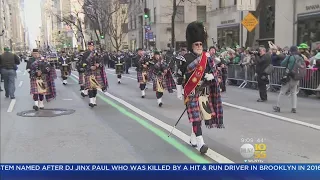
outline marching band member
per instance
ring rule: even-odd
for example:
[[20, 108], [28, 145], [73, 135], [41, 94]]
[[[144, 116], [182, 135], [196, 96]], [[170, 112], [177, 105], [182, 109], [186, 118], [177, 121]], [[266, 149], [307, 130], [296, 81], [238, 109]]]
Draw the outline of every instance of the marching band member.
[[32, 57], [28, 59], [26, 67], [26, 71], [30, 74], [31, 68], [32, 63], [33, 63], [39, 58], [40, 58], [39, 50], [37, 49], [33, 49], [32, 54], [31, 53]]
[[33, 96], [34, 104], [33, 109], [37, 111], [40, 109], [44, 109], [44, 105], [43, 101], [45, 96], [46, 100], [49, 101], [54, 98], [56, 97], [56, 92], [53, 74], [52, 72], [52, 68], [49, 63], [44, 60], [44, 57], [40, 58], [37, 58], [35, 62], [31, 64], [30, 75], [30, 92]]
[[144, 56], [142, 48], [139, 48], [138, 50], [138, 54], [136, 62], [137, 63], [136, 68], [137, 66], [137, 78], [140, 85], [141, 95], [142, 93], [141, 97], [143, 98], [145, 97], [145, 93], [146, 85], [149, 79], [148, 74], [149, 70], [148, 69], [149, 62], [148, 64], [148, 59]]
[[94, 51], [94, 43], [89, 41], [88, 45], [88, 49], [83, 56], [83, 60], [86, 65], [85, 72], [85, 89], [88, 89], [88, 93], [90, 101], [89, 106], [92, 107], [97, 106], [96, 100], [97, 90], [97, 89], [106, 90], [108, 86], [108, 83], [105, 71], [104, 70], [104, 64], [101, 57]]
[[183, 78], [182, 72], [181, 72], [179, 67], [180, 67], [185, 60], [183, 56], [187, 53], [187, 50], [186, 49], [182, 49], [180, 53], [174, 58], [176, 58], [177, 66], [178, 66], [176, 74], [177, 79], [177, 83], [176, 87], [177, 91], [177, 98], [181, 100], [183, 96], [182, 96], [184, 92], [182, 91], [184, 91], [182, 86]]
[[118, 80], [118, 84], [121, 84], [121, 80], [122, 76], [121, 76], [124, 72], [124, 56], [122, 54], [118, 54], [117, 58], [117, 62], [115, 66], [115, 68]]
[[164, 89], [167, 89], [169, 93], [173, 93], [173, 89], [176, 89], [175, 83], [170, 69], [168, 65], [161, 57], [159, 52], [155, 52], [154, 55], [154, 59], [158, 61], [154, 64], [153, 73], [154, 76], [153, 81], [153, 90], [156, 91], [157, 102], [160, 108], [163, 105], [162, 100]]
[[59, 58], [59, 62], [61, 73], [61, 77], [63, 81], [63, 84], [66, 85], [67, 83], [68, 76], [71, 74], [71, 61], [69, 57], [68, 58], [66, 54], [63, 50], [62, 52], [62, 56]]
[[217, 68], [212, 58], [208, 58], [210, 57], [209, 53], [203, 52], [203, 44], [206, 43], [207, 35], [204, 25], [199, 22], [192, 22], [187, 26], [186, 33], [186, 37], [189, 53], [185, 54], [185, 62], [179, 67], [184, 76], [184, 100], [187, 110], [189, 120], [192, 124], [192, 130], [190, 143], [202, 154], [206, 153], [208, 149], [207, 144], [206, 146], [203, 139], [201, 126], [202, 124], [202, 119], [207, 128], [224, 128], [223, 121], [223, 111], [219, 83], [220, 78], [218, 74]]
[[85, 73], [86, 63], [84, 61], [83, 55], [84, 51], [82, 50], [80, 50], [79, 60], [78, 60], [76, 65], [78, 73], [79, 73], [79, 79], [78, 79], [80, 86], [81, 95], [82, 97], [86, 97], [88, 94], [88, 90], [85, 89]]

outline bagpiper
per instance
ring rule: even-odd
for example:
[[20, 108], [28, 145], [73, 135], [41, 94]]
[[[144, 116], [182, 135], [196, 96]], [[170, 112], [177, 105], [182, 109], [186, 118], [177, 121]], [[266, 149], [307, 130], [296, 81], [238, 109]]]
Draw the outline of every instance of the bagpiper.
[[67, 80], [71, 73], [71, 59], [68, 57], [67, 56], [65, 52], [63, 51], [62, 50], [62, 55], [59, 59], [59, 64], [61, 72], [61, 77], [63, 81], [63, 84], [66, 85], [68, 83]]
[[207, 128], [224, 128], [223, 121], [223, 111], [219, 83], [220, 76], [214, 61], [210, 57], [209, 53], [203, 52], [203, 44], [207, 42], [207, 34], [204, 25], [199, 22], [192, 22], [187, 26], [186, 33], [186, 39], [188, 47], [188, 53], [184, 55], [185, 60], [179, 68], [184, 78], [184, 101], [186, 106], [189, 122], [192, 123], [192, 130], [190, 138], [190, 142], [193, 147], [196, 147], [201, 154], [206, 154], [208, 147], [204, 142], [202, 134], [202, 120]]
[[153, 83], [153, 90], [156, 91], [156, 96], [158, 105], [160, 108], [163, 104], [162, 101], [162, 97], [165, 89], [168, 90], [169, 93], [173, 93], [173, 89], [176, 89], [176, 85], [173, 78], [170, 68], [166, 62], [162, 59], [159, 52], [157, 51], [155, 52], [154, 53], [154, 60], [158, 61], [154, 64], [153, 69], [153, 79], [152, 77]]
[[149, 67], [148, 69], [149, 62], [148, 58], [144, 56], [144, 53], [141, 47], [137, 51], [138, 54], [136, 58], [137, 75], [137, 79], [139, 83], [139, 87], [141, 91], [141, 97], [144, 98], [146, 94], [145, 93], [146, 85], [149, 80], [150, 77], [148, 76], [149, 72]]
[[96, 51], [94, 51], [94, 43], [89, 41], [88, 46], [88, 50], [84, 53], [83, 58], [83, 60], [86, 65], [85, 72], [85, 87], [88, 91], [89, 99], [90, 100], [89, 105], [91, 107], [97, 106], [96, 100], [97, 92], [98, 89], [105, 90], [108, 88], [108, 83], [106, 73], [104, 69], [104, 64], [101, 57], [98, 55]]
[[[30, 92], [33, 96], [34, 104], [33, 109], [37, 111], [40, 109], [44, 109], [44, 103], [43, 101], [45, 97], [47, 101], [49, 101], [56, 97], [56, 92], [54, 78], [54, 73], [52, 72], [52, 68], [50, 64], [49, 63], [45, 61], [44, 57], [41, 58], [37, 57], [34, 63], [31, 64], [30, 71]], [[34, 49], [33, 51], [34, 53], [38, 50]]]
[[87, 64], [85, 63], [83, 58], [84, 52], [84, 50], [80, 50], [80, 52], [76, 66], [77, 68], [78, 74], [79, 72], [79, 77], [78, 81], [80, 86], [81, 96], [84, 97], [88, 96], [88, 91], [89, 90], [85, 89], [85, 69]]
[[118, 84], [122, 84], [121, 83], [122, 74], [124, 73], [124, 63], [125, 63], [124, 61], [125, 59], [123, 54], [119, 53], [116, 57], [117, 61], [115, 65], [115, 68], [118, 80]]

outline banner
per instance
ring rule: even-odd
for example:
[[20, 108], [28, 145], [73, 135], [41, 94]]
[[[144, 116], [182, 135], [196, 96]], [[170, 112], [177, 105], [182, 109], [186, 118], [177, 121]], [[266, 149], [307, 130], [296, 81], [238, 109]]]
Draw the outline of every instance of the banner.
[[155, 180], [159, 179], [163, 180], [174, 179], [190, 179], [194, 180], [200, 178], [199, 180], [208, 179], [246, 180], [250, 179], [255, 180], [313, 180], [318, 180], [320, 176], [320, 164], [1, 164], [0, 166], [1, 180], [10, 179], [30, 179], [34, 180], [47, 179], [57, 179], [61, 180], [66, 179], [71, 180], [94, 179], [92, 180], [107, 179], [122, 179], [131, 180], [135, 179], [139, 180], [144, 179], [150, 179]]

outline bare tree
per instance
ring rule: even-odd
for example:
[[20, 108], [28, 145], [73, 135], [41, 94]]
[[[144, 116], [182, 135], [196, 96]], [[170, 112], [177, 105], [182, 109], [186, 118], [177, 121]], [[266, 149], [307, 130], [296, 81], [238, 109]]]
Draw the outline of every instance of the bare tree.
[[172, 5], [173, 9], [171, 17], [171, 47], [173, 51], [175, 48], [175, 20], [177, 13], [180, 13], [178, 12], [177, 11], [177, 7], [181, 5], [179, 4], [186, 2], [193, 3], [197, 3], [200, 1], [196, 0], [172, 0]]
[[121, 2], [117, 0], [113, 3], [112, 4], [112, 9], [117, 9], [117, 11], [111, 16], [109, 18], [107, 26], [106, 32], [109, 38], [110, 38], [111, 44], [117, 51], [119, 51], [122, 45], [122, 43], [124, 39], [128, 32], [128, 18], [129, 14], [128, 5], [127, 3], [121, 3]]
[[52, 33], [52, 35], [54, 42], [58, 43], [57, 44], [57, 47], [55, 48], [64, 48], [64, 44], [67, 44], [68, 43], [68, 39], [66, 35], [62, 33], [62, 34], [58, 31], [56, 31]]
[[[69, 26], [73, 32], [76, 37], [78, 38], [80, 37], [82, 42], [82, 48], [84, 48], [86, 47], [83, 47], [83, 44], [86, 44], [84, 33], [84, 30], [82, 26], [84, 24], [83, 20], [80, 15], [84, 13], [81, 11], [74, 10], [66, 14], [64, 14], [60, 12], [56, 13], [52, 12], [52, 15], [56, 17], [58, 21], [62, 22]], [[76, 9], [78, 8], [74, 8], [72, 9]]]
[[106, 30], [112, 20], [112, 15], [118, 11], [118, 9], [116, 8], [112, 8], [114, 3], [116, 4], [117, 0], [84, 0], [83, 7], [84, 13], [87, 18], [90, 22], [90, 25], [94, 31], [95, 34], [101, 49], [101, 45], [100, 36], [105, 36], [106, 34]]

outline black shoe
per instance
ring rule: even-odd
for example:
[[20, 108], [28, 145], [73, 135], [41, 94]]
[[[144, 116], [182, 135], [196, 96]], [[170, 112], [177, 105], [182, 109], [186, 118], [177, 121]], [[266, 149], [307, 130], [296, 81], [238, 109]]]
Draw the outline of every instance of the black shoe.
[[163, 102], [159, 103], [159, 107], [162, 107], [163, 103], [161, 103]]
[[89, 106], [93, 108], [94, 106], [94, 104], [90, 103], [89, 102]]
[[119, 82], [118, 80], [118, 84], [121, 84], [120, 80]]
[[296, 108], [292, 108], [291, 113], [296, 113]]
[[11, 99], [15, 99], [14, 95], [12, 98], [11, 96]]
[[204, 144], [200, 149], [200, 153], [203, 154], [207, 153], [208, 147], [208, 146]]
[[95, 106], [97, 106], [97, 104], [92, 104]]
[[145, 98], [145, 96], [141, 96], [141, 98]]
[[39, 107], [35, 105], [34, 104], [33, 109], [36, 111], [40, 110], [39, 109]]
[[275, 112], [280, 112], [280, 107], [274, 106], [273, 109]]
[[83, 97], [87, 96], [82, 92], [81, 91], [81, 96]]

